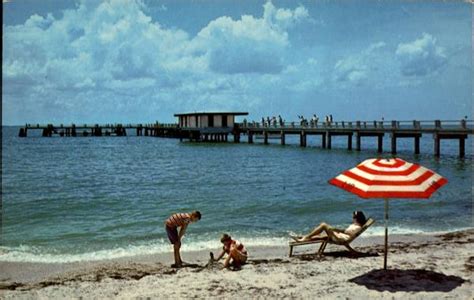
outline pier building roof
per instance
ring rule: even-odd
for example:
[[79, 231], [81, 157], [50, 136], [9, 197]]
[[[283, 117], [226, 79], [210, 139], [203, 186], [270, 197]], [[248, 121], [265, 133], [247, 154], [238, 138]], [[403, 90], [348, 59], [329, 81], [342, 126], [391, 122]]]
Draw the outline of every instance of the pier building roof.
[[173, 115], [176, 117], [185, 116], [189, 116], [208, 115], [229, 115], [240, 116], [247, 115], [250, 113], [246, 112], [192, 112], [188, 113], [179, 113]]

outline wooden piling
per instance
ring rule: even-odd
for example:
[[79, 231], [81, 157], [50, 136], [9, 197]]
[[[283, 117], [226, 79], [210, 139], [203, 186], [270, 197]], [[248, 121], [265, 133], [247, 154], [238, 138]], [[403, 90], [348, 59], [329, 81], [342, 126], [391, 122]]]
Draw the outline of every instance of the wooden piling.
[[253, 132], [249, 131], [247, 131], [248, 141], [249, 144], [252, 144], [253, 142]]
[[352, 134], [349, 134], [348, 137], [348, 150], [352, 150]]
[[[379, 135], [377, 136], [378, 144], [378, 153], [382, 153], [383, 151], [383, 135]], [[360, 152], [360, 149], [359, 150]]]
[[435, 157], [439, 157], [440, 155], [440, 139], [439, 134], [435, 133], [433, 137], [434, 137], [434, 155]]
[[[395, 134], [395, 133], [392, 132], [391, 135], [391, 152], [392, 154], [396, 154], [397, 152], [397, 138]], [[392, 125], [393, 127], [393, 122]]]
[[465, 156], [465, 138], [459, 138], [459, 156], [460, 158], [464, 158]]
[[268, 131], [266, 130], [265, 129], [263, 133], [264, 135], [264, 144], [267, 145], [268, 145]]
[[286, 141], [285, 140], [285, 133], [282, 129], [280, 133], [281, 139], [281, 145], [285, 145]]
[[302, 147], [306, 147], [306, 135], [304, 130], [300, 132], [300, 146]]
[[17, 136], [22, 137], [27, 137], [26, 130], [26, 128], [20, 128], [19, 133], [19, 135]]
[[414, 142], [414, 150], [415, 154], [420, 154], [420, 137], [418, 136], [416, 136]]
[[327, 149], [331, 149], [332, 147], [332, 141], [331, 134], [328, 132], [326, 132], [327, 140]]
[[[357, 132], [356, 133], [356, 151], [361, 151], [361, 136], [359, 131]], [[359, 125], [360, 127], [360, 124]]]

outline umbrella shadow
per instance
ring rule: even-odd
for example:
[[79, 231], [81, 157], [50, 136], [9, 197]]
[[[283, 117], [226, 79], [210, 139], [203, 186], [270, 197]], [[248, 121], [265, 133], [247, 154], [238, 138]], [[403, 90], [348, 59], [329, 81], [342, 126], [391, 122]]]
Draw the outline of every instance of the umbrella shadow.
[[349, 280], [351, 282], [362, 285], [371, 290], [395, 292], [399, 291], [412, 292], [419, 292], [423, 291], [428, 292], [449, 292], [465, 283], [467, 281], [462, 278], [457, 276], [450, 276], [440, 273], [432, 271], [419, 269], [399, 270], [401, 269], [392, 269], [386, 270], [381, 269], [377, 270], [373, 270], [367, 273]]
[[348, 251], [335, 251], [331, 252], [325, 252], [324, 255], [312, 254], [305, 253], [301, 254], [294, 254], [293, 257], [304, 261], [316, 260], [318, 261], [325, 260], [333, 258], [341, 258], [356, 259], [368, 257], [376, 257], [380, 255], [376, 252], [375, 251], [363, 252], [357, 252], [353, 253]]

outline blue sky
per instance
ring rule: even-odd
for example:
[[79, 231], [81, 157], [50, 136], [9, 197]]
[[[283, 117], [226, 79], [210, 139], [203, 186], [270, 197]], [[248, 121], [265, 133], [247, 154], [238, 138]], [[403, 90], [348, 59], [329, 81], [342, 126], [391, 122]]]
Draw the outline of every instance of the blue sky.
[[335, 120], [402, 120], [461, 119], [466, 115], [472, 120], [472, 4], [460, 1], [289, 1], [183, 0], [165, 1], [87, 0], [81, 1], [13, 0], [3, 4], [2, 118], [3, 124], [91, 122], [172, 122], [174, 113], [197, 111], [249, 111], [249, 120], [281, 114], [287, 121], [296, 120], [298, 115], [333, 115]]

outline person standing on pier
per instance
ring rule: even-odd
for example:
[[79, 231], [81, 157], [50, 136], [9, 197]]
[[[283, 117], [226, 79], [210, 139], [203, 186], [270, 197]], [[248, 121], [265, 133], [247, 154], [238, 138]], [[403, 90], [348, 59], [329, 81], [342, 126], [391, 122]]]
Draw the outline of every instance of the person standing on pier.
[[[201, 214], [198, 210], [190, 213], [176, 213], [172, 215], [166, 220], [165, 225], [166, 230], [169, 240], [174, 247], [174, 258], [175, 264], [171, 267], [181, 267], [183, 264], [180, 254], [181, 240], [185, 232], [188, 225], [193, 222], [196, 222], [201, 219]], [[180, 228], [179, 233], [178, 232], [178, 227]]]
[[280, 127], [283, 127], [284, 123], [282, 118], [281, 115], [278, 115], [278, 119]]

